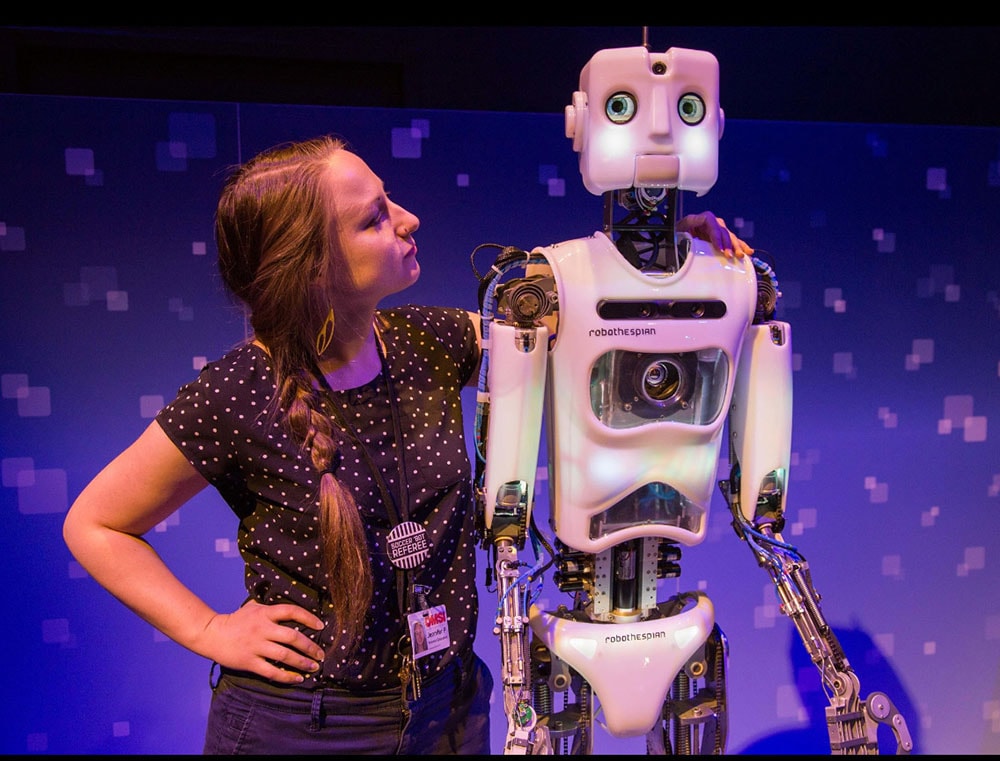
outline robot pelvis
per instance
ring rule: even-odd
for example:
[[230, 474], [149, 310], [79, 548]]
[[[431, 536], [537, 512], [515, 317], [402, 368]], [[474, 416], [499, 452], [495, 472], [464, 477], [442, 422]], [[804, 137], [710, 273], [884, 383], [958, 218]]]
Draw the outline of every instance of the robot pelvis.
[[646, 734], [662, 716], [663, 705], [674, 679], [691, 656], [703, 645], [714, 625], [714, 608], [708, 597], [701, 595], [694, 606], [670, 617], [616, 624], [576, 620], [540, 610], [537, 604], [530, 609], [530, 625], [535, 635], [557, 656], [587, 680], [601, 704], [608, 733], [619, 738]]

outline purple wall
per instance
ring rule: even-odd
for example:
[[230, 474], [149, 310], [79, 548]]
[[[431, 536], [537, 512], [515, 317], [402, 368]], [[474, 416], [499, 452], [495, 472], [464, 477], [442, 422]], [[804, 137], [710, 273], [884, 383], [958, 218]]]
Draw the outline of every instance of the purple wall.
[[[0, 458], [2, 466], [0, 555], [10, 587], [4, 619], [6, 709], [0, 719], [0, 753], [199, 753], [209, 698], [208, 663], [166, 640], [98, 587], [73, 560], [61, 540], [62, 515], [89, 479], [148, 424], [155, 413], [202, 365], [244, 337], [242, 319], [222, 293], [215, 275], [211, 217], [226, 167], [274, 143], [330, 131], [344, 135], [383, 178], [396, 199], [420, 216], [421, 281], [399, 299], [477, 308], [470, 254], [485, 241], [528, 248], [589, 234], [600, 225], [600, 201], [584, 191], [560, 115], [338, 108], [0, 95]], [[1000, 129], [729, 121], [721, 146], [720, 181], [706, 197], [685, 199], [686, 211], [716, 210], [751, 244], [770, 253], [784, 294], [778, 316], [791, 323], [796, 360], [793, 466], [786, 537], [808, 558], [826, 616], [840, 636], [865, 693], [884, 688], [904, 712], [920, 753], [1000, 753], [998, 530], [1000, 523], [1000, 330]], [[685, 551], [682, 576], [665, 590], [705, 588], [730, 642], [730, 752], [826, 752], [818, 677], [778, 607], [772, 584], [728, 526], [728, 511], [718, 498], [704, 545]], [[215, 606], [234, 608], [244, 599], [233, 517], [214, 492], [205, 492], [149, 536], [180, 576]], [[494, 596], [485, 590], [480, 556], [483, 611], [479, 650], [499, 676], [498, 646], [489, 629]], [[615, 741], [598, 733], [597, 751], [644, 753], [641, 741]], [[494, 749], [502, 749], [504, 716], [494, 709]]]

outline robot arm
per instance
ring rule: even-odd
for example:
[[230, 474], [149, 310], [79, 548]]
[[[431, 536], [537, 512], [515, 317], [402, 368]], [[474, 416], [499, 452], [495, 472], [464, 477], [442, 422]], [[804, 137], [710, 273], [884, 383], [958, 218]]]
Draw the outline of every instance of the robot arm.
[[[509, 721], [504, 753], [518, 755], [545, 752], [549, 744], [546, 726], [539, 726], [530, 696], [531, 684], [528, 617], [530, 587], [534, 577], [517, 555], [523, 550], [534, 498], [544, 399], [549, 328], [544, 322], [552, 316], [556, 301], [552, 276], [534, 275], [501, 283], [502, 277], [513, 268], [538, 269], [544, 260], [514, 249], [505, 249], [481, 289], [481, 313], [483, 320], [483, 364], [478, 392], [479, 422], [477, 429], [487, 431], [480, 460], [483, 466], [477, 477], [481, 539], [483, 547], [491, 550], [498, 600], [494, 632], [500, 639], [504, 709]], [[485, 452], [485, 442], [489, 444], [489, 457]]]
[[729, 414], [730, 459], [734, 474], [730, 486], [734, 491], [742, 520], [756, 526], [765, 523], [782, 529], [789, 468], [792, 419], [792, 377], [791, 332], [789, 324], [772, 319], [778, 295], [776, 280], [770, 267], [755, 257], [753, 261], [758, 281], [758, 303], [753, 321], [744, 338]]
[[834, 633], [823, 616], [805, 557], [782, 539], [790, 453], [792, 400], [790, 327], [785, 323], [772, 320], [777, 287], [772, 270], [757, 260], [759, 303], [756, 318], [745, 339], [729, 416], [731, 479], [719, 483], [731, 508], [735, 532], [750, 547], [759, 565], [769, 573], [781, 602], [781, 611], [791, 618], [814, 664], [819, 670], [829, 703], [826, 712], [831, 749], [834, 754], [878, 754], [877, 724], [890, 725], [897, 742], [897, 753], [908, 754], [913, 746], [905, 720], [885, 693], [876, 692], [861, 700], [859, 682]]

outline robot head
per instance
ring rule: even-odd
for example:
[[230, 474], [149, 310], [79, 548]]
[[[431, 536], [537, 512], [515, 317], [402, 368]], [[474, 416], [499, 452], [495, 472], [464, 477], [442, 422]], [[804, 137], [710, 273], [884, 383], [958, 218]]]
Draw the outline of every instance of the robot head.
[[724, 115], [719, 103], [718, 60], [709, 52], [672, 47], [663, 53], [653, 53], [643, 46], [599, 50], [581, 70], [580, 90], [573, 94], [572, 104], [565, 108], [565, 132], [580, 155], [580, 169], [586, 189], [595, 195], [634, 187], [673, 188], [704, 194], [715, 184], [718, 172], [718, 142], [723, 133]]

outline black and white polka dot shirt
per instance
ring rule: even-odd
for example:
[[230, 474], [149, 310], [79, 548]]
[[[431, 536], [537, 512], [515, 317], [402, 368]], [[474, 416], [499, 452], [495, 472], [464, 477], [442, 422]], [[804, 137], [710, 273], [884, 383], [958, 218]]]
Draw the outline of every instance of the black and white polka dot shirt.
[[[328, 598], [322, 581], [319, 535], [318, 473], [281, 421], [268, 413], [276, 385], [267, 353], [248, 343], [209, 364], [158, 415], [156, 420], [188, 459], [220, 493], [239, 518], [238, 543], [245, 565], [245, 581], [250, 598], [266, 604], [289, 602], [305, 607], [328, 622], [323, 632], [305, 631], [328, 652], [319, 675], [307, 675], [304, 687], [320, 684], [367, 690], [399, 687], [397, 643], [406, 631], [397, 602], [395, 569], [387, 558], [386, 536], [393, 523], [361, 445], [371, 454], [393, 498], [400, 500], [400, 483], [392, 410], [384, 373], [359, 388], [334, 392], [332, 401], [358, 435], [343, 434], [337, 477], [353, 491], [368, 536], [375, 586], [369, 621], [361, 645], [350, 660], [331, 646], [339, 627], [330, 619]], [[465, 441], [460, 393], [478, 364], [475, 328], [465, 310], [412, 306], [380, 311], [382, 333], [404, 443], [406, 518], [424, 524], [432, 552], [415, 573], [415, 582], [430, 588], [427, 601], [431, 606], [444, 605], [448, 612], [451, 647], [417, 661], [428, 677], [455, 658], [469, 656], [477, 621], [476, 563], [471, 470]]]

